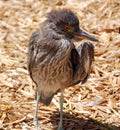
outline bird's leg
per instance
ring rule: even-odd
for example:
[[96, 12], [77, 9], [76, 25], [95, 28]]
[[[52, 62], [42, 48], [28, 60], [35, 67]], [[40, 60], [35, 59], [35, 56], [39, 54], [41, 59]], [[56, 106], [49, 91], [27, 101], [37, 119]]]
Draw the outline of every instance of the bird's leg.
[[37, 91], [36, 94], [36, 103], [34, 116], [33, 123], [35, 124], [36, 128], [36, 130], [39, 130], [38, 125], [38, 109], [40, 97], [40, 95]]
[[60, 120], [58, 130], [64, 130], [63, 127], [63, 99], [64, 99], [63, 95], [63, 91], [61, 92], [60, 101]]

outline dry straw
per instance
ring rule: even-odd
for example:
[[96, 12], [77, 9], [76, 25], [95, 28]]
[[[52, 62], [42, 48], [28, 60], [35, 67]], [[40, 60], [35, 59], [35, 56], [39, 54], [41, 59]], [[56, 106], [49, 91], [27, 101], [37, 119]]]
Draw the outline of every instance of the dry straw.
[[[39, 28], [43, 21], [45, 20], [44, 15], [46, 13], [53, 9], [63, 8], [67, 8], [73, 10], [79, 17], [81, 26], [86, 30], [91, 33], [95, 34], [99, 39], [99, 43], [94, 43], [95, 47], [95, 60], [92, 69], [91, 75], [87, 83], [82, 86], [78, 85], [65, 90], [64, 117], [64, 124], [65, 130], [120, 130], [120, 1], [118, 0], [59, 0], [55, 1], [49, 0], [50, 1], [36, 0], [1, 0], [0, 3], [0, 129], [11, 130], [33, 130], [34, 126], [32, 123], [34, 109], [35, 105], [34, 98], [34, 86], [30, 80], [26, 66], [26, 58], [28, 42], [30, 36], [32, 32]], [[59, 104], [58, 100], [59, 94], [54, 97], [53, 101], [49, 107], [41, 106], [41, 109], [39, 111], [39, 118], [43, 123], [42, 130], [52, 130], [57, 128], [58, 123], [59, 119], [58, 110]]]

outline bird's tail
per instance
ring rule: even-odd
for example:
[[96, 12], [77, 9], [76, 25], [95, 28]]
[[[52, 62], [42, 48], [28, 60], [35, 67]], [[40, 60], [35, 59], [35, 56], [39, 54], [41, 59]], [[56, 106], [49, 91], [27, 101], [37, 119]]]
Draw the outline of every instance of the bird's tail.
[[51, 103], [53, 96], [59, 91], [53, 92], [54, 91], [49, 91], [41, 90], [40, 92], [36, 91], [40, 94], [40, 100], [39, 101], [45, 105], [47, 106]]
[[44, 93], [45, 92], [41, 92], [40, 102], [48, 106], [51, 102], [54, 95], [55, 94], [51, 94], [46, 96]]

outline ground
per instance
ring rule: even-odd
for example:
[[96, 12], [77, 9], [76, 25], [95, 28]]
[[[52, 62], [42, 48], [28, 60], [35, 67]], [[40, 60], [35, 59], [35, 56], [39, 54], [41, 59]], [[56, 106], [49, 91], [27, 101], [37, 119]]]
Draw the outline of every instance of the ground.
[[[94, 63], [92, 67], [91, 74], [88, 82], [83, 85], [79, 84], [75, 86], [65, 90], [64, 95], [64, 113], [63, 124], [65, 130], [120, 130], [120, 1], [118, 0], [51, 0], [1, 0], [0, 3], [0, 130], [34, 130], [34, 126], [32, 123], [35, 106], [35, 86], [32, 82], [29, 76], [27, 69], [27, 53], [29, 40], [30, 36], [36, 29], [40, 28], [41, 24], [45, 19], [45, 14], [53, 9], [65, 8], [70, 9], [76, 13], [80, 21], [80, 25], [83, 29], [92, 34], [96, 36], [100, 41], [96, 43], [93, 43], [95, 47], [95, 58]], [[51, 104], [47, 107], [43, 105], [40, 105], [39, 113], [38, 115], [39, 119], [42, 123], [41, 130], [56, 130], [58, 126], [59, 118], [59, 93], [54, 98]], [[79, 42], [74, 44], [81, 44]]]

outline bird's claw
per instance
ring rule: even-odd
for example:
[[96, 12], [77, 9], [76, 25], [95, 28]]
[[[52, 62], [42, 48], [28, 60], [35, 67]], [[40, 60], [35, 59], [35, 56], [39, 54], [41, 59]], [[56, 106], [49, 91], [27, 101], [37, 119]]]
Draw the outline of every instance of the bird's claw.
[[39, 124], [38, 121], [39, 120], [33, 119], [33, 123], [34, 125], [38, 125]]
[[36, 130], [42, 130], [39, 128], [39, 124], [38, 120], [34, 119], [33, 122], [34, 126], [35, 124]]

